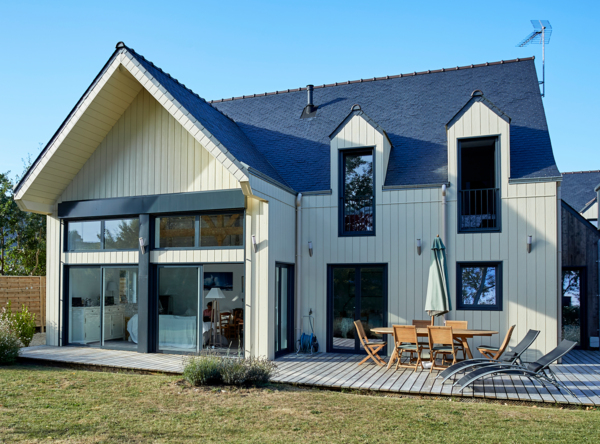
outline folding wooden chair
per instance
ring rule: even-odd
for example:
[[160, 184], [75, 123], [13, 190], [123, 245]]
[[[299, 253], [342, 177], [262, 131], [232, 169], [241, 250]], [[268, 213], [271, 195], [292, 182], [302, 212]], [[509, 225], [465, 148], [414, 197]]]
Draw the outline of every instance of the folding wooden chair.
[[[428, 335], [432, 366], [431, 365], [430, 372], [435, 369], [438, 370], [445, 370], [448, 366], [444, 366], [447, 354], [453, 356], [452, 364], [456, 364], [456, 350], [455, 348], [452, 327], [432, 326], [428, 326]], [[441, 366], [436, 366], [436, 359], [439, 353], [442, 355], [442, 362]]]
[[[455, 329], [468, 329], [468, 321], [447, 320], [444, 325], [448, 327], [452, 327]], [[460, 339], [454, 338], [454, 345], [457, 352], [462, 351], [464, 361], [466, 358], [466, 353], [464, 345]]]
[[367, 357], [364, 358], [358, 365], [362, 364], [369, 359], [372, 359], [377, 365], [381, 366], [385, 365], [385, 361], [377, 353], [386, 346], [386, 342], [382, 341], [377, 341], [371, 340], [367, 338], [361, 321], [358, 320], [354, 322], [360, 341], [364, 348], [367, 353]]
[[[424, 368], [422, 363], [421, 354], [423, 348], [418, 341], [416, 328], [415, 326], [397, 325], [393, 325], [393, 334], [394, 342], [397, 352], [398, 358], [396, 366], [396, 371], [399, 367], [412, 368], [416, 371], [419, 365]], [[402, 357], [403, 353], [410, 353], [408, 364], [401, 364]], [[414, 355], [416, 353], [416, 360], [415, 362]]]
[[477, 348], [480, 353], [491, 360], [498, 360], [501, 355], [503, 354], [507, 347], [512, 335], [513, 331], [516, 326], [512, 325], [509, 329], [505, 337], [503, 342], [499, 348], [491, 346], [486, 345], [482, 345]]

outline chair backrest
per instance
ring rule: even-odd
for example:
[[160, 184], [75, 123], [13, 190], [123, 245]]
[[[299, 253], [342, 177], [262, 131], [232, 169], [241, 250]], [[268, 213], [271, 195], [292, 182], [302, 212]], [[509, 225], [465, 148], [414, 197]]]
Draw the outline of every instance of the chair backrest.
[[519, 359], [522, 354], [531, 346], [536, 339], [540, 333], [540, 331], [534, 330], [529, 330], [524, 338], [513, 348], [508, 356], [501, 360], [513, 363]]
[[429, 344], [431, 349], [433, 348], [434, 344], [445, 345], [443, 346], [451, 345], [454, 352], [454, 347], [453, 334], [452, 327], [432, 326], [431, 325], [427, 327], [428, 329]]
[[445, 326], [454, 328], [455, 329], [468, 329], [468, 321], [450, 320], [449, 320], [445, 322]]
[[516, 326], [517, 325], [512, 325], [507, 332], [503, 342], [498, 350], [497, 356], [501, 356], [504, 352], [506, 349], [511, 338], [513, 332]]
[[367, 341], [366, 335], [361, 320], [354, 321], [354, 323], [360, 340], [364, 347], [366, 341]]
[[393, 336], [395, 345], [398, 346], [402, 343], [418, 344], [416, 326], [398, 325], [393, 325]]
[[426, 328], [431, 325], [431, 321], [429, 320], [413, 320], [412, 323], [412, 325], [417, 327], [418, 328]]
[[230, 321], [231, 313], [229, 312], [221, 312], [220, 315], [220, 321], [221, 325], [228, 324]]
[[233, 317], [234, 321], [243, 319], [243, 309], [241, 308], [235, 308], [237, 309], [233, 309]]
[[574, 348], [577, 344], [576, 342], [565, 340], [563, 340], [557, 347], [536, 361], [527, 365], [527, 369], [531, 371], [539, 373], [541, 371], [547, 368], [551, 364], [559, 359], [565, 355]]

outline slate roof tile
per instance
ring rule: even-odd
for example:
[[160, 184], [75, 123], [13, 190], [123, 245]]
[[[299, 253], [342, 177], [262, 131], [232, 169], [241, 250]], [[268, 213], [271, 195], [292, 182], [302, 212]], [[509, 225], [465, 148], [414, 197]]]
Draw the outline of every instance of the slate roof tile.
[[580, 212], [584, 210], [590, 202], [596, 199], [597, 195], [594, 190], [596, 186], [600, 185], [600, 170], [596, 171], [564, 172], [561, 187], [561, 198], [574, 209]]

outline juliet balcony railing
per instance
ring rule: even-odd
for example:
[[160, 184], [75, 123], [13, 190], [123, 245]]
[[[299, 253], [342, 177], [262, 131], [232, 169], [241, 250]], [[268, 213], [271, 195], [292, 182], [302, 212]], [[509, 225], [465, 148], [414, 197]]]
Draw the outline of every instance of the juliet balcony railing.
[[499, 205], [500, 201], [498, 188], [488, 188], [486, 189], [471, 189], [459, 191], [459, 229], [461, 232], [478, 231], [498, 231], [500, 227], [499, 223], [500, 219]]

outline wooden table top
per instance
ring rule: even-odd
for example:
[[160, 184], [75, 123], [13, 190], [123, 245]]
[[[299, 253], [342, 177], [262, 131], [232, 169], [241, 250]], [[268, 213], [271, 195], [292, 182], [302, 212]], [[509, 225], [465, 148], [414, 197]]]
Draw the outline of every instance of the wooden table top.
[[[485, 330], [471, 329], [459, 329], [453, 328], [453, 334], [456, 336], [472, 337], [475, 336], [491, 336], [498, 333], [498, 331]], [[393, 327], [381, 327], [379, 328], [371, 328], [370, 331], [374, 333], [383, 335], [386, 334], [393, 334]], [[427, 328], [417, 328], [417, 334], [427, 336], [428, 332]]]

